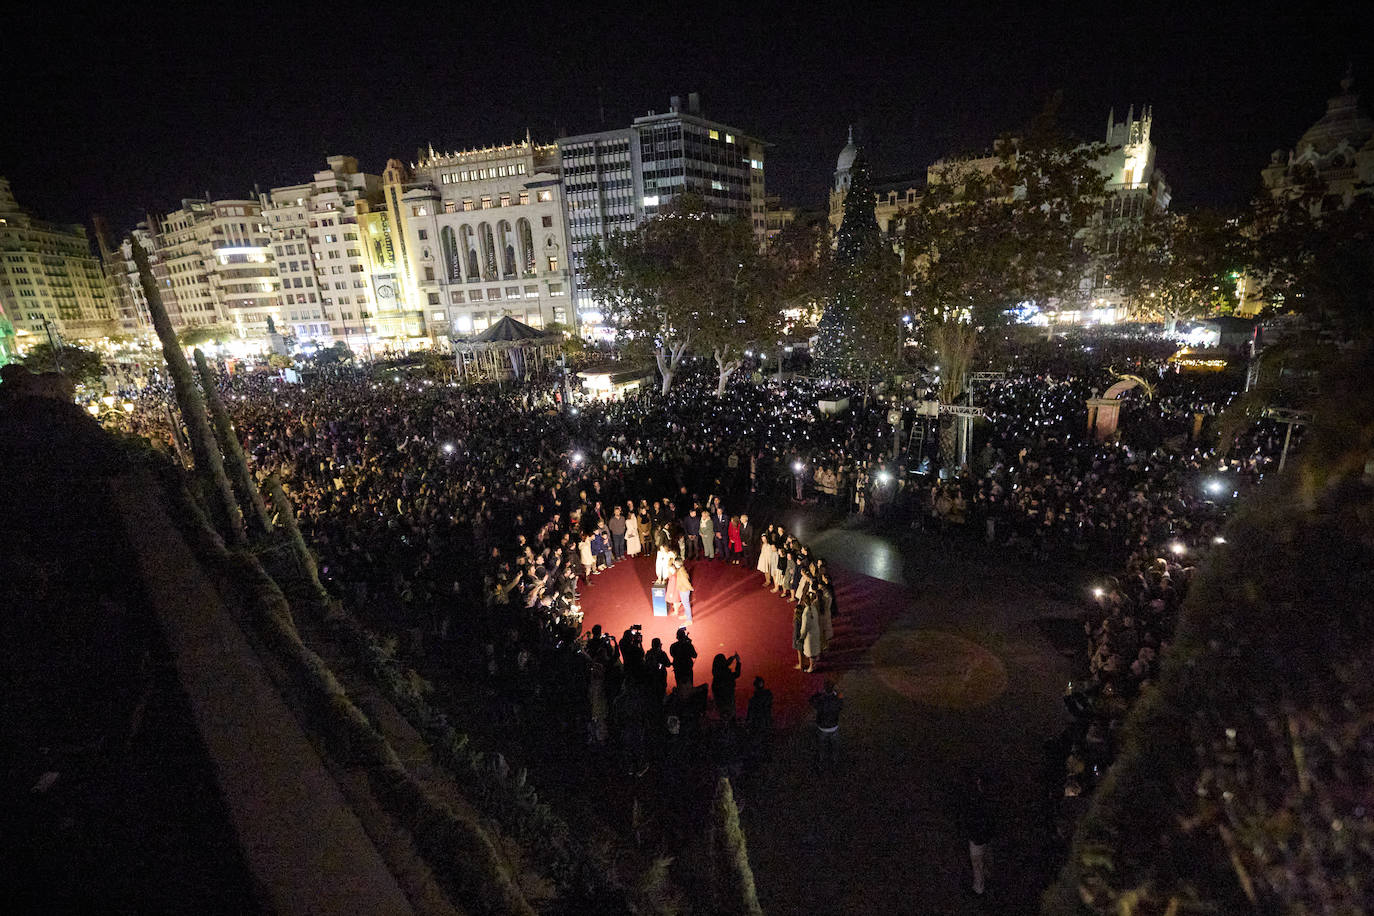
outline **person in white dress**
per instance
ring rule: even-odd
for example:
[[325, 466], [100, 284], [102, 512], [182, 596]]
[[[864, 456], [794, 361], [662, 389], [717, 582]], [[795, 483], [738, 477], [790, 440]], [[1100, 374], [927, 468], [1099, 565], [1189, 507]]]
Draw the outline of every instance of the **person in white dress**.
[[668, 575], [672, 568], [672, 561], [675, 556], [674, 552], [665, 545], [661, 545], [658, 549], [655, 561], [655, 580], [659, 582], [666, 581]]
[[776, 564], [777, 550], [776, 546], [773, 542], [774, 526], [770, 525], [760, 539], [759, 558], [755, 568], [764, 575], [764, 586], [771, 586], [774, 568]]
[[639, 555], [641, 551], [641, 541], [638, 518], [632, 511], [626, 517], [625, 548], [626, 554], [633, 557]]

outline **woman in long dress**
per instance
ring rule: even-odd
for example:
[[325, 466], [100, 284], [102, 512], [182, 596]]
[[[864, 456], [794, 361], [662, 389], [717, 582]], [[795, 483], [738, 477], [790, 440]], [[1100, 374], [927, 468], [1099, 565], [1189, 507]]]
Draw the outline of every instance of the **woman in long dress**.
[[774, 527], [770, 524], [767, 529], [762, 535], [759, 542], [760, 549], [756, 569], [763, 574], [763, 586], [770, 586], [772, 578], [772, 566], [776, 561], [776, 547], [773, 542]]
[[814, 563], [805, 562], [797, 564], [799, 569], [792, 591], [792, 599], [802, 603], [809, 601], [814, 575]]
[[625, 549], [628, 556], [638, 556], [641, 551], [641, 542], [638, 517], [632, 512], [626, 516], [625, 522], [626, 526], [625, 535]]
[[807, 602], [799, 602], [798, 607], [802, 609], [799, 627], [802, 646], [800, 650], [807, 663], [802, 669], [805, 673], [815, 673], [817, 661], [823, 650], [823, 633], [818, 611], [818, 601], [814, 593]]

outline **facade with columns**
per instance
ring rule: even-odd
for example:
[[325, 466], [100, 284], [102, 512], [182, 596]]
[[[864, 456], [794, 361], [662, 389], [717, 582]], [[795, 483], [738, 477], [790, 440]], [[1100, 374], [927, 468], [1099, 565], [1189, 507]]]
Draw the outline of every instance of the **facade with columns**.
[[395, 205], [399, 259], [407, 264], [401, 281], [405, 296], [413, 295], [435, 340], [449, 341], [475, 335], [507, 315], [537, 328], [556, 323], [572, 326], [571, 283], [558, 146], [526, 140], [506, 145], [442, 154], [431, 150], [408, 170], [389, 166], [384, 183], [388, 207]]

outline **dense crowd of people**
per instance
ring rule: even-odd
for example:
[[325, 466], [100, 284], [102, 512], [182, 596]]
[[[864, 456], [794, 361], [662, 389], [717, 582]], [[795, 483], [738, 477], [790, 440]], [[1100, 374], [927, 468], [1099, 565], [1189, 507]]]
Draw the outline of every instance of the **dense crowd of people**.
[[[278, 475], [297, 506], [301, 530], [320, 558], [321, 576], [371, 627], [398, 636], [408, 653], [465, 677], [476, 671], [499, 721], [518, 727], [553, 727], [568, 740], [616, 750], [628, 771], [640, 773], [657, 760], [669, 775], [686, 747], [704, 748], [719, 772], [736, 775], [761, 758], [771, 723], [771, 692], [758, 682], [741, 719], [735, 691], [742, 661], [723, 653], [712, 659], [710, 683], [697, 684], [690, 632], [685, 625], [672, 645], [644, 644], [637, 627], [618, 635], [582, 629], [580, 595], [588, 580], [628, 557], [652, 556], [671, 613], [691, 624], [693, 563], [735, 563], [760, 574], [762, 585], [792, 601], [797, 669], [816, 671], [839, 612], [826, 564], [776, 522], [778, 507], [798, 501], [1047, 556], [1091, 557], [1094, 567], [1122, 569], [1095, 600], [1085, 625], [1091, 649], [1086, 674], [1069, 697], [1080, 721], [1064, 744], [1068, 792], [1085, 791], [1113, 754], [1113, 730], [1133, 697], [1155, 674], [1190, 576], [1189, 562], [1217, 536], [1227, 502], [1273, 467], [1278, 437], [1263, 425], [1221, 456], [1207, 445], [1207, 428], [1231, 394], [1225, 383], [1180, 379], [1150, 354], [1118, 365], [1155, 383], [1154, 395], [1123, 400], [1120, 437], [1099, 443], [1086, 428], [1084, 402], [1115, 380], [1101, 358], [1072, 348], [1032, 364], [1022, 361], [976, 394], [989, 419], [977, 427], [973, 462], [947, 476], [928, 473], [936, 435], [899, 437], [896, 455], [888, 412], [901, 409], [908, 429], [929, 376], [874, 393], [834, 379], [737, 380], [717, 399], [706, 373], [683, 375], [668, 396], [643, 391], [618, 400], [566, 402], [555, 378], [517, 386], [462, 387], [403, 374], [336, 374], [292, 386], [271, 375], [225, 376], [221, 388], [255, 473]], [[153, 385], [140, 397], [134, 419], [142, 430], [167, 437], [166, 392]], [[849, 411], [822, 413], [817, 402], [847, 400]]]

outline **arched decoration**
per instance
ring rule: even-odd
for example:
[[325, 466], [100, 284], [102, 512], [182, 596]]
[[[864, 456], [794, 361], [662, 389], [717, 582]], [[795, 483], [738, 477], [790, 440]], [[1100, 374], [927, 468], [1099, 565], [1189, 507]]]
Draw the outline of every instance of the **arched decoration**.
[[480, 280], [479, 265], [476, 238], [471, 226], [466, 224], [461, 227], [460, 233], [466, 260], [466, 281], [471, 282]]
[[499, 241], [501, 258], [501, 270], [503, 278], [509, 278], [515, 276], [516, 271], [515, 248], [515, 239], [513, 230], [510, 221], [502, 219], [497, 224], [497, 236]]
[[481, 261], [483, 278], [489, 280], [497, 279], [497, 259], [494, 239], [492, 229], [489, 223], [483, 221], [479, 226], [478, 232], [481, 249]]
[[451, 226], [444, 226], [441, 230], [440, 234], [443, 257], [447, 278], [451, 282], [461, 282], [461, 266], [455, 233]]
[[527, 218], [520, 218], [517, 222], [517, 238], [519, 254], [519, 261], [522, 272], [529, 274], [534, 272], [536, 268], [535, 251], [532, 236], [531, 226]]

